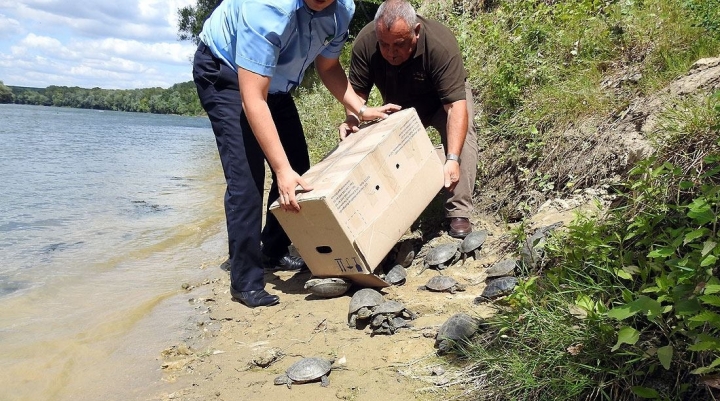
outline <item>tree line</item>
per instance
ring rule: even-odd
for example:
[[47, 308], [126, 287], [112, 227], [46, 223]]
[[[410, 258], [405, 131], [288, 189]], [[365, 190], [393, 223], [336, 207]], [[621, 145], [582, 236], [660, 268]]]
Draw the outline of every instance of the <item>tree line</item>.
[[176, 84], [167, 89], [157, 87], [151, 88], [120, 90], [95, 88], [89, 89], [77, 87], [53, 86], [42, 88], [7, 86], [0, 81], [0, 103], [7, 103], [106, 110], [153, 113], [158, 114], [199, 115], [204, 113], [198, 99], [194, 83], [190, 81], [183, 83]]

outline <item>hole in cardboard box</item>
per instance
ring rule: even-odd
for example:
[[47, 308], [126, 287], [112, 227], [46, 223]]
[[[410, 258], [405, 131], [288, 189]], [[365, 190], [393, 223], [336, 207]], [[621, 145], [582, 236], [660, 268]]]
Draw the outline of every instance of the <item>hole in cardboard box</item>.
[[400, 167], [400, 165], [398, 164], [396, 164], [396, 169], [399, 169]]
[[378, 185], [377, 184], [375, 188], [376, 190], [376, 191], [380, 189], [380, 186]]
[[329, 246], [318, 246], [317, 248], [316, 246], [316, 251], [321, 254], [327, 254], [332, 253], [332, 248]]

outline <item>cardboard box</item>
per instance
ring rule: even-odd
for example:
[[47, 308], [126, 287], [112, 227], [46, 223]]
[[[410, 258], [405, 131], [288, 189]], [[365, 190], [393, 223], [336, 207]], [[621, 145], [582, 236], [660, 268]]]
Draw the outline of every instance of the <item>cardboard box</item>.
[[284, 212], [275, 201], [271, 209], [314, 275], [320, 277], [342, 277], [366, 286], [379, 287], [388, 285], [372, 272], [443, 187], [443, 164], [414, 109], [407, 109], [392, 114], [386, 119], [363, 128], [343, 141], [320, 162], [302, 176], [315, 188], [310, 192], [298, 194], [297, 198], [302, 210], [298, 213]]

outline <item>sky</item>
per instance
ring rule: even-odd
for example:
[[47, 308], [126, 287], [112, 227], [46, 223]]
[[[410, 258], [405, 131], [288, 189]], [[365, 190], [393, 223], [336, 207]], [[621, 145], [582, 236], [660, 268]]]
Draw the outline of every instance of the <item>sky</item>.
[[6, 85], [44, 88], [51, 85], [88, 88], [119, 89], [131, 89], [157, 87], [167, 88], [175, 84], [192, 80], [191, 61], [196, 46], [190, 41], [178, 41], [177, 10], [188, 5], [195, 5], [195, 0], [0, 0], [0, 80]]

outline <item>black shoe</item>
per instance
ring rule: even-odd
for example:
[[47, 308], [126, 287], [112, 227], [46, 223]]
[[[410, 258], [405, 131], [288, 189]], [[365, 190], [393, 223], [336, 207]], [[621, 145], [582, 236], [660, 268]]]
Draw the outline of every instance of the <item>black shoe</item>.
[[277, 258], [273, 258], [263, 255], [263, 264], [264, 268], [272, 270], [285, 271], [291, 271], [300, 270], [300, 271], [309, 270], [303, 259], [297, 256], [293, 256], [289, 254], [285, 254], [287, 255]]
[[220, 266], [220, 268], [225, 271], [230, 272], [231, 270], [231, 261], [230, 259], [226, 259]]
[[244, 292], [236, 291], [231, 285], [230, 292], [232, 297], [239, 302], [249, 307], [268, 306], [274, 305], [279, 303], [279, 297], [275, 295], [272, 295], [263, 289], [254, 291], [242, 291]]

